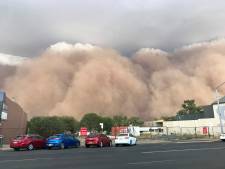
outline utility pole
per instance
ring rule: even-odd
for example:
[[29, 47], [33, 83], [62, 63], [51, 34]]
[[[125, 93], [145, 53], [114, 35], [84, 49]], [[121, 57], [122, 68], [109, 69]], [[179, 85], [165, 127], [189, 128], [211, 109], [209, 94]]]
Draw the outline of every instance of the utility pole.
[[218, 88], [225, 84], [225, 82], [224, 82], [220, 84], [215, 88], [216, 97], [217, 101], [217, 112], [219, 116], [221, 130], [221, 134], [224, 133], [223, 124], [222, 119], [222, 115], [220, 109], [220, 105], [219, 101], [220, 97], [219, 98]]
[[101, 128], [103, 134], [103, 126], [104, 124], [103, 123], [99, 123], [99, 124]]

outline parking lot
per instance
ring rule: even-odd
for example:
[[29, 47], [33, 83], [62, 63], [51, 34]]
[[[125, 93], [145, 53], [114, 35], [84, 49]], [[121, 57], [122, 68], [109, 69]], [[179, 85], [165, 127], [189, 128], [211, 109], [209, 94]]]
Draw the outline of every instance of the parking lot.
[[221, 169], [225, 168], [224, 158], [225, 154], [225, 144], [222, 142], [211, 142], [209, 143], [172, 143], [150, 144], [143, 144], [135, 146], [116, 147], [96, 148], [79, 148], [60, 150], [49, 150], [21, 151], [16, 152], [12, 151], [4, 151], [0, 152], [0, 168], [15, 169], [38, 169], [42, 168], [51, 169], [70, 169], [74, 168], [85, 169], [108, 169], [119, 168], [124, 169], [129, 168], [138, 169], [143, 168], [166, 169], [204, 169]]

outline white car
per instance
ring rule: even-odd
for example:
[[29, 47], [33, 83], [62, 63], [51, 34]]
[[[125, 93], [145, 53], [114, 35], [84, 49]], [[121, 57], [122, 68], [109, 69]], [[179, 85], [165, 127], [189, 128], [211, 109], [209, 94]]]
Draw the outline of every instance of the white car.
[[120, 134], [116, 137], [115, 142], [115, 146], [122, 145], [136, 145], [137, 141], [136, 137], [129, 133], [124, 133]]
[[225, 133], [224, 133], [220, 135], [220, 140], [225, 141]]

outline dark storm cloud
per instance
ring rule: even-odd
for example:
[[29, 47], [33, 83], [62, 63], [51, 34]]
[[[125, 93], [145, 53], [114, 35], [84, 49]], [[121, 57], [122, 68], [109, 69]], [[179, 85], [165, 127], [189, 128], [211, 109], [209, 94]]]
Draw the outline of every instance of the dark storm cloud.
[[34, 56], [38, 55], [48, 46], [60, 41], [66, 41], [72, 43], [78, 42], [95, 44], [100, 46], [114, 48], [126, 54], [132, 53], [135, 50], [142, 47], [151, 47], [158, 48], [169, 51], [189, 43], [202, 41], [225, 36], [225, 31], [224, 21], [225, 15], [225, 1], [221, 0], [213, 1], [201, 0], [197, 1], [193, 0], [186, 1], [172, 0], [151, 0], [135, 1], [125, 0], [121, 1], [117, 0], [80, 0], [74, 1], [66, 0], [62, 1], [44, 0], [35, 1], [21, 0], [0, 1], [0, 52], [16, 55], [29, 56]]

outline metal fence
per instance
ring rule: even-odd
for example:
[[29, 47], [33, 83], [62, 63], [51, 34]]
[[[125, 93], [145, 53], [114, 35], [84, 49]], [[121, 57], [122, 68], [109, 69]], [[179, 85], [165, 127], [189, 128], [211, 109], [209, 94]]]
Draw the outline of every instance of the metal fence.
[[[221, 133], [221, 127], [219, 126], [212, 126], [194, 127], [182, 127], [176, 126], [178, 127], [160, 127], [160, 130], [153, 131], [142, 133], [141, 136], [144, 136], [149, 137], [153, 139], [155, 138], [158, 139], [178, 139], [176, 138], [182, 139], [201, 138], [219, 138], [219, 137]], [[225, 132], [225, 127], [224, 130]]]
[[219, 137], [221, 133], [221, 127], [215, 126], [205, 126], [201, 127], [164, 127], [163, 130], [163, 134], [170, 135], [191, 135], [202, 136], [206, 136]]

